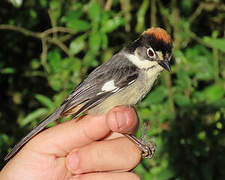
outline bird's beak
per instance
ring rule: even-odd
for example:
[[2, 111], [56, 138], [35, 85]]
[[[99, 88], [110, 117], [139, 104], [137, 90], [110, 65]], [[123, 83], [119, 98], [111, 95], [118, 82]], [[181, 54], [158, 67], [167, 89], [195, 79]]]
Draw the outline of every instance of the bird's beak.
[[160, 65], [165, 69], [170, 72], [171, 72], [171, 70], [169, 62], [167, 59], [162, 60], [158, 61], [159, 65]]

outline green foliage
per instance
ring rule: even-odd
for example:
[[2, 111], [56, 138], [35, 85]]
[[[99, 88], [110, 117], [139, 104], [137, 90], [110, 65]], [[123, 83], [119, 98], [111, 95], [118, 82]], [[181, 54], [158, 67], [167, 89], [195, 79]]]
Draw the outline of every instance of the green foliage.
[[[224, 36], [225, 6], [222, 1], [193, 0], [173, 1], [133, 1], [129, 0], [108, 2], [100, 0], [96, 1], [72, 1], [44, 0], [34, 1], [10, 0], [0, 7], [1, 21], [0, 27], [1, 39], [0, 62], [1, 105], [0, 120], [0, 153], [5, 154], [9, 149], [14, 144], [34, 126], [58, 107], [68, 95], [90, 71], [108, 59], [126, 44], [134, 39], [147, 28], [153, 25], [164, 27], [172, 36], [174, 47], [173, 53], [175, 58], [171, 74], [164, 71], [152, 91], [137, 108], [141, 123], [148, 122], [146, 136], [157, 144], [157, 152], [152, 160], [143, 160], [139, 166], [133, 170], [143, 179], [163, 180], [176, 179], [204, 179], [208, 180], [215, 179], [222, 180], [225, 176], [224, 168], [225, 164], [225, 40]], [[142, 132], [141, 127], [136, 134], [141, 137]]]

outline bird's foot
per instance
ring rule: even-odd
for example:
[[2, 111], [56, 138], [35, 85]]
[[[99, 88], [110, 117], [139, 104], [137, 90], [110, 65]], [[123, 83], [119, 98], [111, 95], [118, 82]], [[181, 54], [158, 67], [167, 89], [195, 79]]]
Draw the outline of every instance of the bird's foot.
[[151, 159], [152, 158], [154, 154], [156, 149], [156, 145], [152, 142], [151, 141], [147, 142], [143, 142], [145, 141], [139, 139], [133, 135], [128, 134], [124, 134], [124, 135], [138, 146], [138, 147], [142, 152], [142, 157], [147, 159]]

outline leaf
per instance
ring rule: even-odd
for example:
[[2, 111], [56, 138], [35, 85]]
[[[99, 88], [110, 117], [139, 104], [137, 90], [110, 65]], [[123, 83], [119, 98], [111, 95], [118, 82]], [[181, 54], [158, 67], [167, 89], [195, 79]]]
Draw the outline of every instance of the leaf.
[[49, 62], [52, 72], [53, 72], [55, 73], [60, 71], [61, 63], [61, 56], [59, 52], [60, 51], [54, 50], [52, 52], [51, 50], [48, 54], [48, 59], [50, 63]]
[[80, 59], [71, 57], [69, 59], [68, 57], [63, 59], [62, 67], [64, 70], [65, 71], [69, 71], [69, 70], [75, 73], [79, 73], [81, 69], [81, 63]]
[[175, 176], [175, 173], [172, 169], [166, 168], [167, 169], [162, 169], [164, 170], [160, 171], [159, 175], [158, 173], [156, 179], [159, 180], [166, 180], [170, 179]]
[[40, 108], [36, 110], [27, 115], [20, 123], [20, 126], [24, 126], [31, 122], [32, 121], [43, 116], [44, 115], [48, 112], [47, 108]]
[[141, 108], [140, 113], [142, 117], [142, 119], [149, 119], [150, 116], [151, 118], [151, 112], [149, 108]]
[[30, 16], [35, 19], [36, 17], [37, 19], [37, 12], [31, 9], [29, 13], [30, 13]]
[[9, 0], [9, 1], [14, 7], [18, 8], [22, 6], [23, 0]]
[[54, 108], [54, 104], [51, 99], [41, 94], [36, 94], [35, 97], [37, 100], [45, 106], [49, 108], [49, 109], [53, 109]]
[[[194, 75], [196, 79], [203, 80], [209, 80], [214, 78], [215, 70], [214, 71], [213, 59], [212, 54], [208, 51], [206, 47], [199, 45], [197, 45], [191, 48], [187, 48], [185, 52], [185, 56], [188, 62], [187, 66], [190, 69], [186, 70], [186, 75], [187, 73], [190, 75]], [[184, 67], [182, 67], [182, 69], [180, 65], [181, 70], [182, 71], [184, 71]]]
[[61, 14], [61, 12], [62, 8], [61, 10], [62, 2], [60, 1], [50, 1], [49, 4], [49, 8], [48, 13], [50, 17], [51, 21], [51, 23], [54, 25], [52, 26], [56, 25], [57, 21]]
[[184, 68], [185, 67], [180, 66], [182, 67], [179, 67], [177, 74], [176, 84], [177, 88], [180, 87], [178, 88], [185, 89], [189, 89], [191, 88], [191, 84], [192, 82], [188, 74], [189, 73], [185, 71]]
[[30, 63], [31, 68], [35, 70], [36, 69], [38, 69], [41, 65], [39, 60], [37, 59], [32, 59]]
[[107, 33], [111, 32], [118, 28], [120, 26], [124, 24], [125, 22], [123, 18], [118, 16], [117, 16], [112, 19], [107, 20], [103, 25], [101, 31]]
[[106, 34], [104, 33], [101, 34], [102, 44], [102, 48], [105, 49], [108, 47], [108, 38]]
[[50, 85], [52, 89], [56, 91], [60, 91], [62, 89], [63, 85], [62, 78], [60, 73], [56, 73], [56, 74], [49, 76], [48, 80]]
[[74, 55], [78, 53], [84, 49], [85, 45], [84, 39], [85, 38], [79, 37], [77, 38], [71, 42], [69, 48], [72, 55]]
[[204, 37], [203, 40], [208, 44], [217, 49], [222, 50], [220, 51], [225, 52], [225, 39], [224, 38], [222, 39], [223, 38], [218, 38]]
[[157, 104], [162, 102], [167, 96], [167, 91], [165, 87], [163, 86], [157, 86], [148, 96], [145, 101], [147, 101], [153, 104]]
[[15, 69], [10, 67], [6, 67], [8, 68], [4, 68], [0, 70], [0, 73], [5, 74], [11, 74], [15, 73]]
[[140, 32], [138, 33], [142, 32], [145, 27], [145, 18], [147, 11], [149, 7], [149, 3], [150, 1], [148, 0], [144, 0], [142, 3], [142, 4], [138, 10], [137, 15], [137, 19], [136, 32]]
[[187, 106], [191, 104], [191, 102], [189, 98], [183, 94], [175, 94], [174, 96], [176, 104], [182, 107], [183, 106]]
[[67, 13], [64, 17], [63, 16], [61, 21], [64, 22], [69, 23], [75, 20], [75, 19], [79, 19], [82, 15], [83, 14], [81, 10], [77, 10], [75, 11], [71, 11], [67, 12]]
[[88, 8], [88, 12], [89, 18], [90, 18], [92, 22], [97, 23], [99, 23], [101, 14], [101, 10], [99, 5], [100, 4], [94, 1], [91, 1], [89, 4]]
[[41, 6], [44, 8], [46, 8], [47, 4], [47, 0], [41, 0], [39, 1]]
[[0, 135], [0, 147], [1, 147], [6, 143], [10, 141], [10, 139], [8, 135], [3, 133], [1, 134]]
[[67, 26], [68, 27], [78, 32], [87, 31], [89, 28], [90, 30], [90, 23], [86, 21], [78, 19], [74, 19], [76, 20], [70, 21], [66, 24]]
[[204, 131], [202, 131], [197, 134], [197, 138], [200, 140], [205, 140], [206, 138], [206, 132]]
[[101, 43], [101, 33], [99, 32], [94, 32], [96, 33], [91, 33], [91, 35], [89, 37], [89, 46], [91, 50], [95, 53], [97, 53], [98, 49], [99, 50]]
[[205, 89], [204, 90], [204, 94], [206, 99], [210, 101], [214, 101], [219, 100], [225, 95], [225, 91], [224, 88], [218, 85], [213, 85], [211, 86], [210, 86]]

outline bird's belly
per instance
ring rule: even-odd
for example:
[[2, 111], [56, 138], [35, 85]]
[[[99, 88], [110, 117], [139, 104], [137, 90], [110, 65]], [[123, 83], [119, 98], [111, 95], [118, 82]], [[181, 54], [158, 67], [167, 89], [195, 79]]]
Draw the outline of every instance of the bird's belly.
[[106, 113], [111, 109], [116, 106], [121, 105], [132, 105], [136, 104], [139, 98], [140, 97], [137, 97], [138, 92], [134, 89], [131, 89], [131, 87], [127, 87], [129, 88], [124, 89], [119, 92], [112, 95], [106, 99], [100, 104], [96, 106], [90, 110], [89, 109], [88, 114], [99, 114]]

